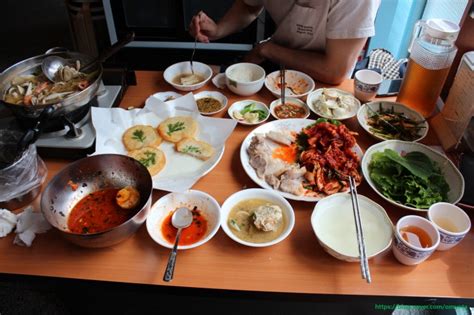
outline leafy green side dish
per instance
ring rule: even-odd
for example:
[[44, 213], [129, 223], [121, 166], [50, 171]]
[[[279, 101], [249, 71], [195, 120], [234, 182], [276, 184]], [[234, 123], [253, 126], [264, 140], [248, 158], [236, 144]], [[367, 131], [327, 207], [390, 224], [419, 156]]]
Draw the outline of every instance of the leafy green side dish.
[[450, 189], [438, 165], [429, 158], [426, 154], [416, 151], [410, 152], [402, 157], [395, 151], [390, 149], [386, 149], [382, 152], [378, 152], [374, 153], [368, 168], [370, 177], [383, 195], [392, 200], [403, 205], [410, 206], [421, 209], [426, 209], [436, 202], [447, 201], [447, 194]]
[[188, 146], [186, 146], [183, 150], [184, 153], [194, 153], [201, 154], [201, 150], [198, 147], [190, 145]]
[[145, 141], [146, 137], [144, 134], [144, 131], [140, 129], [138, 129], [134, 131], [132, 135], [132, 139], [139, 141], [143, 143]]
[[153, 152], [149, 151], [145, 151], [144, 153], [146, 157], [139, 159], [139, 162], [145, 166], [147, 168], [156, 163], [156, 154]]
[[246, 105], [240, 112], [240, 114], [245, 115], [243, 114], [250, 113], [257, 113], [260, 121], [266, 118], [268, 114], [268, 112], [264, 110], [258, 109], [256, 108], [256, 104], [254, 103], [253, 103]]
[[169, 137], [173, 132], [179, 131], [185, 129], [184, 122], [180, 121], [177, 122], [173, 124], [169, 124], [167, 125], [168, 129], [167, 133]]

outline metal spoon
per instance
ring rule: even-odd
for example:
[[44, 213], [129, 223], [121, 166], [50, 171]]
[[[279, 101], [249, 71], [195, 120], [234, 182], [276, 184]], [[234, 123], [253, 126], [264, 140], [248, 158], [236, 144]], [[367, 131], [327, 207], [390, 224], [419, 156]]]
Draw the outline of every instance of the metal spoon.
[[[59, 69], [67, 65], [75, 67], [76, 60], [68, 60], [59, 56], [53, 55], [44, 58], [42, 62], [41, 67], [43, 73], [47, 78], [53, 82], [59, 81], [56, 74]], [[126, 37], [120, 40], [113, 45], [101, 52], [98, 57], [92, 60], [84, 65], [80, 68], [81, 72], [85, 72], [91, 66], [98, 62], [102, 63], [119, 50], [134, 39], [135, 35], [132, 31], [131, 33], [128, 33]]]
[[173, 278], [174, 271], [176, 260], [178, 243], [181, 235], [182, 229], [186, 228], [190, 226], [193, 220], [192, 212], [187, 208], [181, 207], [183, 208], [179, 208], [173, 213], [171, 222], [174, 227], [178, 229], [175, 242], [172, 250], [169, 257], [163, 280], [167, 282], [171, 281]]

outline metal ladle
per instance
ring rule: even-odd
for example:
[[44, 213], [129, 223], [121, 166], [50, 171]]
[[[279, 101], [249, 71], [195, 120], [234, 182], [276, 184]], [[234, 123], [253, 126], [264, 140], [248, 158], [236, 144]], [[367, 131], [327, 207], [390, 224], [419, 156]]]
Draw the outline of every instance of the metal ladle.
[[172, 250], [169, 257], [168, 262], [163, 279], [164, 281], [168, 282], [173, 279], [174, 270], [175, 266], [177, 253], [177, 249], [182, 230], [182, 229], [186, 228], [190, 226], [193, 220], [193, 216], [191, 211], [187, 208], [182, 207], [177, 209], [172, 216], [171, 222], [174, 227], [178, 229], [175, 242]]
[[[76, 60], [68, 60], [59, 56], [53, 55], [54, 56], [49, 56], [43, 59], [41, 66], [42, 72], [47, 78], [53, 82], [55, 82], [59, 80], [56, 75], [57, 71], [63, 67], [67, 65], [75, 67]], [[95, 58], [81, 67], [79, 71], [84, 72], [91, 66], [98, 62], [102, 63], [119, 50], [124, 46], [133, 40], [135, 36], [134, 32], [132, 32], [127, 34], [127, 36], [117, 42], [113, 45], [101, 52], [97, 58]]]

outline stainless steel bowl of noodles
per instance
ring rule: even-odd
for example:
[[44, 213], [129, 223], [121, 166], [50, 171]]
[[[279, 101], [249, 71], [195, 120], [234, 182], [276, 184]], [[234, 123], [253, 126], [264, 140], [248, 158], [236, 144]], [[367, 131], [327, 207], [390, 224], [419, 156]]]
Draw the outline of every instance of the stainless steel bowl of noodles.
[[[66, 51], [60, 51], [56, 52], [52, 51], [45, 54], [33, 57], [19, 62], [13, 65], [0, 74], [0, 102], [10, 108], [17, 118], [37, 119], [46, 107], [53, 107], [54, 110], [49, 117], [57, 117], [68, 113], [88, 104], [97, 92], [101, 81], [103, 69], [100, 62], [95, 62], [88, 68], [86, 72], [81, 72], [81, 66], [93, 61], [93, 57], [81, 53]], [[51, 82], [45, 77], [41, 70], [41, 64], [44, 58], [50, 56], [59, 56], [69, 61], [71, 65], [61, 71], [61, 80], [56, 80], [59, 82]]]

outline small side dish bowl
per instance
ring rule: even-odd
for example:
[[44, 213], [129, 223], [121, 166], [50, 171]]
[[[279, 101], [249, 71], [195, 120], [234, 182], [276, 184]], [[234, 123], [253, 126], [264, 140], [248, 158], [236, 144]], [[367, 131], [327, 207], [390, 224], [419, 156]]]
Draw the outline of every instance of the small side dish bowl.
[[[130, 237], [145, 221], [151, 205], [152, 180], [149, 172], [141, 163], [131, 157], [115, 154], [105, 154], [101, 155], [95, 155], [78, 160], [64, 168], [49, 182], [41, 197], [41, 210], [46, 220], [68, 240], [80, 246], [97, 248], [114, 245]], [[123, 188], [127, 186], [131, 186], [137, 189], [140, 194], [140, 201], [132, 217], [123, 223], [110, 229], [101, 232], [80, 234], [71, 232], [68, 227], [69, 216], [76, 204], [91, 193], [108, 188]]]
[[[268, 108], [264, 103], [252, 100], [244, 100], [235, 102], [229, 107], [228, 111], [228, 115], [239, 123], [245, 125], [256, 125], [261, 123], [267, 120], [270, 115], [270, 112]], [[240, 116], [236, 117], [237, 113], [242, 113], [246, 106], [250, 106], [253, 104], [252, 109], [250, 113], [254, 112], [255, 113], [260, 113], [258, 120], [253, 122], [246, 119], [244, 117], [240, 118]], [[245, 115], [245, 113], [244, 113], [240, 115]]]
[[[364, 130], [376, 139], [381, 140], [390, 140], [395, 139], [407, 141], [419, 141], [426, 137], [429, 127], [428, 123], [421, 114], [400, 103], [385, 101], [375, 101], [373, 102], [367, 103], [361, 106], [357, 113], [357, 118], [359, 123]], [[401, 133], [397, 135], [384, 134], [375, 130], [369, 123], [370, 118], [380, 112], [401, 115], [408, 119], [419, 123], [415, 132], [416, 136], [411, 139], [405, 139], [407, 135]], [[398, 126], [394, 126], [394, 128], [399, 128]]]
[[[359, 261], [358, 245], [353, 212], [350, 194], [342, 193], [337, 193], [324, 198], [317, 203], [312, 213], [311, 220], [311, 224], [314, 232], [319, 242], [325, 251], [334, 257], [341, 260], [351, 262]], [[367, 258], [370, 259], [384, 252], [389, 249], [392, 243], [393, 231], [393, 225], [386, 212], [383, 207], [366, 197], [359, 194], [358, 197], [360, 207], [362, 227], [363, 229]]]
[[165, 80], [168, 84], [172, 85], [175, 89], [183, 91], [193, 91], [198, 89], [204, 86], [211, 78], [213, 73], [211, 68], [207, 65], [203, 63], [195, 61], [193, 63], [193, 69], [195, 74], [200, 76], [204, 79], [196, 84], [186, 85], [179, 84], [173, 81], [179, 76], [185, 74], [191, 74], [191, 66], [189, 61], [184, 61], [172, 65], [167, 68], [166, 69], [163, 74]]
[[263, 86], [265, 79], [265, 70], [257, 64], [249, 63], [237, 63], [227, 68], [225, 72], [226, 80], [226, 84], [227, 88], [236, 94], [244, 96], [249, 96], [254, 94], [258, 92]]
[[[228, 100], [226, 96], [219, 92], [215, 91], [203, 91], [194, 95], [195, 100], [198, 104], [198, 109], [202, 115], [212, 115], [220, 112], [224, 110], [227, 106]], [[215, 110], [208, 111], [202, 110], [202, 112], [200, 107], [199, 109], [199, 103], [198, 101], [207, 98], [211, 98], [217, 100], [220, 104], [220, 108]]]
[[355, 116], [361, 105], [359, 100], [350, 93], [336, 88], [320, 88], [310, 93], [307, 98], [307, 106], [317, 115], [324, 118], [329, 119], [343, 120], [351, 118]]
[[370, 175], [369, 165], [373, 159], [375, 153], [385, 151], [385, 149], [390, 149], [403, 156], [410, 152], [420, 152], [424, 154], [439, 167], [442, 174], [446, 182], [449, 186], [449, 190], [447, 194], [447, 202], [455, 204], [460, 201], [464, 193], [464, 189], [465, 185], [463, 176], [453, 163], [444, 155], [433, 149], [425, 145], [415, 142], [409, 142], [397, 140], [387, 140], [371, 146], [366, 151], [361, 162], [361, 167], [363, 175], [367, 182], [375, 192], [385, 200], [398, 207], [408, 210], [427, 212], [429, 208], [417, 208], [413, 206], [404, 205], [393, 200], [384, 195], [378, 187]]
[[[315, 83], [313, 79], [305, 73], [293, 70], [285, 70], [285, 80], [286, 86], [285, 93], [288, 97], [299, 98], [303, 98], [307, 96], [315, 87]], [[280, 71], [276, 71], [271, 73], [266, 77], [265, 82], [265, 87], [277, 98], [281, 97], [280, 86]]]
[[[252, 247], [265, 247], [277, 244], [285, 239], [290, 234], [294, 227], [295, 221], [295, 217], [293, 209], [289, 202], [284, 198], [278, 194], [270, 190], [253, 188], [255, 189], [246, 189], [235, 193], [226, 199], [221, 209], [221, 226], [225, 233], [232, 239], [240, 244]], [[234, 234], [229, 226], [229, 215], [234, 207], [241, 202], [246, 200], [250, 200], [255, 199], [264, 200], [279, 206], [282, 210], [283, 216], [286, 220], [286, 224], [281, 233], [276, 239], [266, 242], [256, 243], [242, 240]]]
[[154, 203], [150, 211], [146, 224], [148, 233], [153, 240], [162, 246], [169, 248], [173, 248], [174, 243], [168, 242], [163, 235], [162, 230], [162, 226], [164, 221], [170, 213], [180, 207], [186, 207], [191, 210], [196, 206], [207, 222], [207, 228], [205, 234], [195, 243], [188, 245], [179, 245], [177, 249], [182, 250], [194, 248], [204, 244], [210, 240], [217, 232], [219, 228], [221, 219], [220, 206], [214, 198], [208, 194], [201, 191], [193, 190], [189, 190], [182, 193], [170, 193], [164, 196]]
[[165, 92], [159, 92], [152, 95], [149, 97], [152, 97], [164, 102], [170, 101], [175, 99], [181, 97], [182, 95], [176, 92], [172, 91], [169, 91]]
[[310, 110], [306, 103], [298, 98], [290, 97], [285, 98], [285, 105], [282, 105], [282, 101], [281, 98], [274, 100], [270, 105], [270, 112], [273, 117], [277, 119], [299, 118], [303, 119], [307, 118], [310, 114]]

